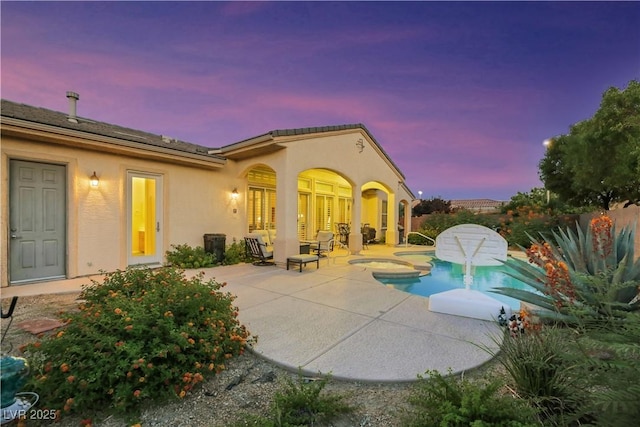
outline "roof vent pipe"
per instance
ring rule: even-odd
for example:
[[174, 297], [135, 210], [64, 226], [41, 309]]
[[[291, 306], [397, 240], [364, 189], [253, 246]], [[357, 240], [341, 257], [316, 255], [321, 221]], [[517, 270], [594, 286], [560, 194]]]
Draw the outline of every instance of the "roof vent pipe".
[[69, 110], [68, 121], [74, 123], [78, 123], [77, 116], [77, 102], [79, 99], [79, 94], [71, 91], [67, 91], [66, 95], [69, 100]]

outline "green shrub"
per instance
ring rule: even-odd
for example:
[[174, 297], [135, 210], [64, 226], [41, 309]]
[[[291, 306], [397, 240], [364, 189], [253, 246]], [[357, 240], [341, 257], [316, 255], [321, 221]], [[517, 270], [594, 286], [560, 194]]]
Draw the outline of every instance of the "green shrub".
[[111, 407], [121, 413], [131, 414], [136, 412], [143, 401], [155, 401], [172, 397], [182, 397], [205, 378], [223, 370], [228, 359], [243, 352], [250, 334], [237, 320], [238, 309], [232, 303], [234, 296], [221, 291], [221, 285], [213, 281], [203, 282], [201, 275], [187, 280], [181, 271], [171, 268], [156, 269], [131, 269], [106, 274], [103, 284], [94, 283], [84, 288], [80, 297], [86, 301], [79, 306], [79, 311], [66, 314], [64, 319], [66, 326], [57, 334], [27, 346], [26, 353], [31, 363], [33, 373], [28, 387], [40, 395], [39, 407], [60, 410], [61, 414], [77, 412], [81, 415]]
[[166, 252], [166, 259], [168, 264], [177, 268], [186, 269], [211, 267], [217, 264], [213, 254], [205, 252], [204, 247], [192, 247], [186, 244], [170, 246], [174, 249]]
[[531, 243], [531, 236], [549, 235], [559, 226], [566, 226], [576, 219], [575, 216], [553, 214], [551, 210], [528, 206], [522, 206], [514, 210], [509, 210], [499, 219], [499, 233], [507, 240], [509, 247], [528, 247]]
[[252, 258], [249, 256], [247, 256], [247, 252], [245, 246], [244, 239], [240, 242], [234, 242], [230, 245], [227, 246], [224, 259], [222, 263], [224, 265], [232, 265], [240, 263], [251, 262]]
[[590, 420], [589, 413], [589, 388], [585, 382], [586, 377], [578, 364], [574, 363], [568, 355], [575, 354], [575, 337], [570, 330], [550, 325], [542, 326], [538, 325], [538, 328], [526, 328], [524, 334], [506, 336], [501, 344], [499, 354], [487, 349], [505, 369], [513, 381], [513, 386], [520, 397], [527, 400], [536, 409], [544, 425], [556, 426], [582, 425]]
[[564, 397], [564, 390], [566, 390], [566, 370], [561, 355], [567, 348], [559, 332], [546, 334], [529, 332], [523, 335], [505, 337], [497, 358], [514, 380], [517, 390], [522, 395], [528, 397], [544, 397], [549, 396]]
[[548, 425], [593, 425], [606, 426], [629, 425], [636, 423], [640, 413], [637, 403], [640, 398], [640, 304], [632, 303], [640, 277], [640, 260], [634, 260], [634, 227], [626, 227], [618, 233], [609, 217], [603, 216], [593, 219], [586, 230], [569, 228], [555, 232], [551, 237], [540, 240], [531, 239], [532, 245], [526, 251], [530, 261], [514, 259], [507, 262], [508, 274], [532, 286], [537, 292], [499, 288], [495, 292], [514, 297], [544, 309], [536, 311], [539, 317], [563, 322], [568, 327], [563, 329], [543, 327], [540, 333], [505, 340], [498, 358], [512, 376], [519, 392], [537, 404]]
[[[485, 226], [489, 228], [496, 229], [498, 225], [498, 221], [493, 215], [475, 214], [467, 210], [462, 210], [452, 214], [438, 213], [428, 215], [421, 226], [419, 232], [433, 239], [445, 230], [454, 226], [464, 224], [477, 224]], [[413, 244], [414, 234], [409, 237], [409, 242]], [[426, 240], [417, 235], [416, 238], [418, 243], [420, 238], [426, 242]]]
[[[420, 227], [419, 232], [433, 239], [445, 230], [451, 227], [462, 224], [478, 224], [497, 231], [504, 237], [510, 247], [522, 246], [527, 247], [530, 243], [530, 236], [536, 236], [549, 233], [560, 224], [566, 224], [570, 217], [553, 215], [548, 211], [543, 211], [539, 208], [521, 207], [514, 211], [508, 211], [505, 215], [487, 214], [476, 214], [467, 210], [461, 210], [455, 213], [438, 213], [427, 215]], [[416, 235], [409, 235], [409, 243], [416, 244], [429, 244], [426, 239]]]
[[516, 338], [508, 337], [502, 342], [500, 352], [495, 356], [512, 378], [514, 386], [519, 395], [531, 402], [538, 410], [544, 425], [557, 426], [590, 425], [613, 427], [635, 424], [640, 414], [640, 362], [640, 312], [629, 312], [618, 323], [605, 319], [597, 325], [591, 316], [587, 317], [588, 326], [581, 324], [576, 328], [563, 328], [544, 326], [538, 331], [529, 330]]
[[354, 408], [343, 402], [344, 395], [322, 393], [329, 380], [325, 377], [310, 381], [299, 374], [297, 380], [285, 379], [284, 388], [276, 393], [268, 417], [247, 417], [241, 425], [249, 425], [265, 427], [283, 427], [306, 426], [325, 425], [343, 414], [352, 412]]
[[621, 317], [614, 320], [607, 319], [597, 322], [590, 315], [585, 319], [588, 324], [584, 324], [579, 316], [578, 327], [571, 332], [575, 340], [575, 351], [565, 354], [570, 363], [578, 368], [577, 376], [584, 379], [582, 387], [589, 390], [588, 399], [588, 414], [595, 420], [593, 424], [604, 427], [635, 425], [640, 417], [640, 347], [640, 311], [620, 313]]
[[497, 380], [486, 382], [474, 382], [456, 378], [451, 375], [445, 377], [436, 371], [427, 371], [428, 378], [419, 380], [409, 401], [413, 408], [406, 413], [402, 425], [409, 427], [466, 427], [471, 426], [480, 427], [487, 426], [520, 427], [541, 425], [535, 422], [535, 411], [523, 401], [507, 395], [501, 395], [497, 392], [503, 383]]

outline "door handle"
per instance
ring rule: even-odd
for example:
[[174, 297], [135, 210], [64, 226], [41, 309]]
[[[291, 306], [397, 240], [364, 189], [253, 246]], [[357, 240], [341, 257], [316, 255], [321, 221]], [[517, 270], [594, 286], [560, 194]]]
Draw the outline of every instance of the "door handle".
[[18, 236], [15, 234], [11, 234], [11, 239], [21, 239], [22, 237], [23, 236]]
[[160, 231], [160, 227], [159, 222], [157, 222], [156, 229], [157, 233], [158, 232]]

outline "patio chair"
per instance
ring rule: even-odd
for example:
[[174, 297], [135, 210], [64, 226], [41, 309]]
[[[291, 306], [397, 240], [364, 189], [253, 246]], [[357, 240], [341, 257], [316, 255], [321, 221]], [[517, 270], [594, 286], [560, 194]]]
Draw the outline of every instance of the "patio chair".
[[368, 249], [369, 237], [369, 227], [367, 226], [363, 226], [361, 230], [362, 236], [362, 241], [363, 249]]
[[310, 242], [310, 250], [315, 253], [319, 256], [323, 256], [323, 254], [327, 254], [333, 251], [334, 245], [334, 233], [329, 231], [319, 231], [316, 237], [315, 241]]
[[350, 229], [349, 225], [346, 223], [338, 223], [337, 226], [338, 233], [340, 237], [339, 238], [339, 242], [346, 246], [348, 246], [348, 244]]
[[273, 250], [269, 250], [263, 240], [261, 235], [257, 233], [251, 233], [245, 237], [245, 244], [248, 252], [255, 260], [252, 265], [275, 265], [273, 261]]
[[[13, 320], [13, 313], [16, 306], [18, 300], [18, 296], [13, 296], [8, 310], [6, 313], [0, 307], [0, 314], [2, 319], [9, 319], [8, 323], [6, 324], [5, 329], [1, 337], [0, 342], [3, 342], [10, 326]], [[10, 348], [7, 352], [11, 350], [12, 346]]]

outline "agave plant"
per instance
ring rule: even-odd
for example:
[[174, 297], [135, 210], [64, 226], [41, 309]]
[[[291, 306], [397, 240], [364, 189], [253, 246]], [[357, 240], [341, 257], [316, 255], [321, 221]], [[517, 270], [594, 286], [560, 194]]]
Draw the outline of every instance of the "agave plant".
[[634, 261], [634, 246], [635, 226], [625, 227], [617, 234], [614, 224], [608, 216], [602, 216], [593, 219], [584, 231], [578, 226], [575, 231], [570, 228], [552, 233], [552, 240], [541, 235], [541, 241], [530, 237], [532, 242], [531, 248], [525, 250], [529, 261], [518, 259], [510, 259], [505, 264], [507, 274], [531, 286], [536, 292], [505, 288], [494, 288], [492, 292], [512, 297], [524, 302], [530, 303], [547, 310], [539, 313], [550, 317], [567, 319], [578, 312], [582, 315], [599, 317], [603, 316], [610, 317], [618, 310], [631, 311], [640, 309], [637, 296], [640, 289], [640, 258]]

